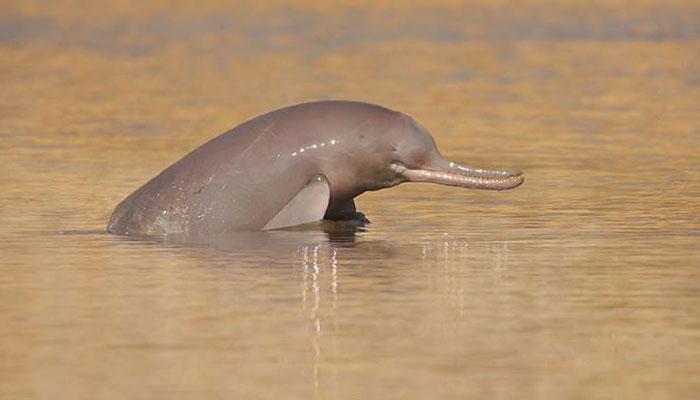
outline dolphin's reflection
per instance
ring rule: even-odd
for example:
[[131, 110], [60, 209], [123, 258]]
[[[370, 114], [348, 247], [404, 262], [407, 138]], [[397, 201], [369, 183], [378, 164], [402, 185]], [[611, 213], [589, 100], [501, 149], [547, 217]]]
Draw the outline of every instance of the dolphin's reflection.
[[[339, 285], [338, 280], [339, 256], [341, 248], [350, 251], [356, 247], [358, 233], [364, 232], [364, 225], [351, 221], [324, 221], [317, 223], [284, 230], [248, 232], [235, 232], [210, 236], [182, 236], [172, 235], [161, 237], [117, 237], [121, 240], [131, 240], [160, 245], [173, 246], [182, 249], [211, 249], [222, 255], [228, 266], [259, 266], [261, 262], [268, 263], [272, 260], [280, 260], [282, 266], [289, 265], [288, 259], [292, 258], [292, 266], [301, 283], [302, 306], [308, 317], [308, 325], [314, 357], [313, 368], [311, 372], [314, 393], [318, 393], [320, 368], [323, 355], [321, 341], [327, 324], [336, 330], [335, 313]], [[365, 250], [373, 253], [373, 245], [364, 243]], [[195, 255], [201, 259], [202, 255], [198, 250]], [[236, 254], [235, 260], [229, 257], [231, 253]]]
[[[314, 394], [318, 394], [319, 382], [319, 372], [322, 354], [321, 340], [326, 323], [330, 323], [333, 330], [338, 329], [335, 320], [335, 315], [338, 292], [338, 260], [339, 250], [336, 242], [329, 241], [306, 245], [298, 248], [293, 266], [300, 271], [302, 286], [302, 307], [308, 314], [308, 324], [311, 335], [311, 342], [314, 353], [314, 362], [311, 374], [313, 382]], [[330, 302], [329, 321], [324, 321], [320, 309], [322, 303], [327, 297]], [[329, 288], [327, 292], [323, 290], [325, 285]], [[345, 243], [344, 239], [341, 243]]]

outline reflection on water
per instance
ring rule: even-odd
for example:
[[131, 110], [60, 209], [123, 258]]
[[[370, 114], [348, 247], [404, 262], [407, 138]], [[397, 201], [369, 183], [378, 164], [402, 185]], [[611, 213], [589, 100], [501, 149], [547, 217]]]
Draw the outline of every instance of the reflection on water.
[[[262, 2], [244, 6], [201, 1], [194, 5], [129, 1], [75, 5], [22, 2], [4, 4], [0, 13], [0, 331], [0, 398], [648, 398], [696, 398], [700, 396], [700, 270], [700, 171], [697, 5], [691, 2], [527, 2], [417, 2], [409, 6], [387, 2], [322, 4]], [[291, 103], [326, 98], [356, 99], [382, 104], [412, 115], [432, 132], [445, 157], [471, 164], [525, 169], [529, 180], [516, 190], [498, 193], [416, 184], [365, 194], [356, 203], [373, 223], [365, 226], [325, 223], [287, 231], [240, 233], [193, 241], [175, 237], [136, 239], [103, 234], [106, 221], [115, 204], [162, 169], [208, 139], [253, 116]]]
[[[321, 244], [315, 244], [317, 245], [305, 246], [297, 251], [297, 255], [301, 257], [301, 261], [295, 261], [295, 266], [300, 263], [302, 270], [302, 279], [303, 283], [302, 298], [303, 308], [309, 312], [309, 329], [312, 334], [312, 341], [314, 356], [313, 371], [311, 375], [313, 379], [314, 393], [317, 394], [319, 386], [319, 366], [321, 358], [321, 347], [320, 340], [322, 333], [322, 322], [319, 313], [319, 308], [321, 300], [321, 288], [319, 275], [321, 271], [321, 267], [319, 263], [319, 250], [321, 250]], [[326, 300], [331, 303], [330, 307], [331, 311], [330, 314], [332, 320], [335, 311], [337, 299], [337, 249], [332, 249], [330, 258], [332, 262], [324, 269], [330, 276], [330, 282], [328, 285], [330, 288], [330, 299]], [[323, 328], [326, 331], [330, 330], [325, 325], [330, 322], [331, 335], [332, 335], [334, 324], [330, 321], [325, 321]]]
[[[313, 362], [308, 373], [313, 385], [314, 394], [318, 396], [320, 383], [327, 379], [328, 368], [327, 361], [337, 350], [337, 336], [342, 334], [337, 313], [340, 291], [339, 269], [347, 266], [347, 257], [343, 256], [344, 252], [353, 251], [355, 246], [336, 246], [328, 241], [303, 245], [297, 248], [293, 263], [296, 278], [301, 282], [301, 303], [303, 310], [307, 313], [309, 333], [313, 355]], [[459, 320], [465, 317], [469, 299], [461, 280], [451, 274], [460, 272], [455, 267], [464, 263], [470, 243], [446, 241], [444, 242], [426, 243], [420, 246], [420, 259], [429, 266], [429, 270], [439, 272], [447, 282], [437, 282], [435, 289], [431, 283], [431, 291], [435, 290], [446, 293], [449, 308], [455, 310]], [[490, 267], [494, 273], [499, 274], [507, 268], [507, 243], [477, 243], [476, 246], [481, 247], [493, 258]], [[362, 243], [362, 253], [373, 260], [378, 261], [393, 253], [388, 243]], [[421, 292], [416, 290], [413, 294], [417, 295]]]

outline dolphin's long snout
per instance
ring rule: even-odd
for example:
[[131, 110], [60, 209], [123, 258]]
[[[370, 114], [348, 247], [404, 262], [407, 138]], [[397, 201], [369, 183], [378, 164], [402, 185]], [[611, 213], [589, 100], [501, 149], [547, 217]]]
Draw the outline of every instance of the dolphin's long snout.
[[444, 160], [441, 160], [428, 167], [412, 169], [405, 166], [399, 163], [393, 163], [392, 168], [395, 172], [411, 182], [426, 182], [470, 188], [496, 190], [503, 190], [515, 188], [524, 182], [524, 175], [521, 170], [513, 169], [487, 169], [468, 166]]

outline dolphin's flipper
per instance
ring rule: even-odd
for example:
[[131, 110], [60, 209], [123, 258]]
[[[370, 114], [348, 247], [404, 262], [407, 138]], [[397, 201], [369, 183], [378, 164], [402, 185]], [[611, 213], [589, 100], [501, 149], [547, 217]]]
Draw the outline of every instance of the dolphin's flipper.
[[276, 229], [294, 226], [321, 220], [324, 216], [330, 200], [330, 189], [327, 179], [322, 175], [317, 175], [288, 202], [262, 229], [267, 230]]

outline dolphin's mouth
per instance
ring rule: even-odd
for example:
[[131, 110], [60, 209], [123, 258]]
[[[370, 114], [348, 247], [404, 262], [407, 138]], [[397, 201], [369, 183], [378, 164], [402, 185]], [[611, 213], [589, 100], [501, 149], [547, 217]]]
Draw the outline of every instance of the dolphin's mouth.
[[398, 162], [392, 162], [389, 167], [406, 181], [415, 182], [425, 182], [470, 188], [496, 190], [503, 190], [515, 188], [524, 182], [524, 175], [522, 171], [514, 169], [489, 169], [477, 168], [441, 160], [437, 165], [424, 168], [412, 169]]

